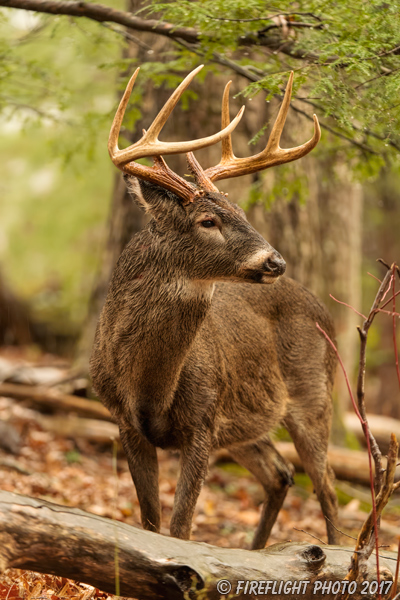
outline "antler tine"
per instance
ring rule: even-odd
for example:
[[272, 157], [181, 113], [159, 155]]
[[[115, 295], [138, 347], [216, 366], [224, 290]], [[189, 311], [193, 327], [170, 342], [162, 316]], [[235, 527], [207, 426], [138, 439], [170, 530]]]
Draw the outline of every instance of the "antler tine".
[[266, 147], [261, 154], [265, 154], [269, 151], [274, 150], [279, 148], [279, 144], [281, 136], [286, 120], [290, 105], [294, 73], [295, 72], [291, 71], [288, 82], [285, 92], [283, 101], [280, 108], [279, 112], [274, 124]]
[[180, 97], [202, 66], [200, 66], [190, 73], [175, 91], [161, 110], [149, 128], [139, 141], [124, 149], [119, 151], [117, 140], [124, 113], [137, 75], [137, 70], [128, 85], [120, 104], [112, 126], [108, 145], [111, 158], [116, 166], [121, 168], [126, 164], [138, 158], [185, 153], [216, 144], [233, 131], [239, 122], [244, 112], [243, 106], [234, 119], [222, 130], [210, 136], [196, 140], [181, 142], [161, 142], [156, 138]]
[[[212, 192], [219, 192], [218, 188], [214, 185], [197, 160], [192, 152], [187, 153], [187, 161], [189, 169], [195, 179], [196, 183], [202, 190]], [[225, 87], [222, 100], [221, 121], [221, 128], [222, 130], [229, 126], [230, 122], [229, 109], [229, 92], [232, 81], [229, 81]], [[221, 163], [229, 162], [235, 158], [232, 147], [231, 133], [222, 139], [222, 154]]]
[[[245, 158], [238, 158], [234, 156], [232, 149], [225, 140], [224, 143], [225, 147], [219, 164], [206, 170], [204, 175], [211, 181], [215, 181], [239, 176], [252, 173], [277, 165], [293, 161], [302, 157], [309, 153], [317, 144], [321, 137], [321, 133], [317, 117], [313, 114], [314, 124], [314, 132], [312, 138], [308, 141], [300, 146], [288, 149], [282, 149], [279, 145], [280, 139], [290, 105], [293, 77], [293, 72], [291, 72], [285, 93], [284, 98], [267, 144], [264, 150], [254, 156]], [[224, 123], [226, 123], [226, 114], [229, 118], [229, 109], [226, 105], [227, 100], [224, 93], [223, 110], [223, 115]]]
[[[181, 142], [160, 142], [157, 137], [179, 99], [184, 91], [202, 67], [200, 65], [187, 76], [173, 93], [159, 113], [148, 130], [143, 130], [142, 138], [137, 142], [126, 149], [120, 150], [118, 146], [118, 138], [124, 115], [139, 69], [137, 69], [128, 84], [117, 110], [110, 132], [108, 144], [109, 153], [114, 164], [123, 171], [144, 180], [155, 183], [173, 192], [186, 202], [192, 202], [201, 192], [192, 184], [172, 171], [161, 157], [162, 155], [186, 153], [215, 144], [231, 133], [239, 122], [243, 114], [244, 108], [243, 106], [233, 121], [220, 131], [213, 135], [193, 141]], [[136, 163], [134, 159], [153, 156], [154, 166], [150, 167]], [[208, 179], [204, 184], [203, 190], [210, 188], [213, 192], [218, 190]], [[195, 169], [201, 169], [197, 162]]]
[[218, 189], [206, 175], [205, 172], [191, 151], [187, 155], [187, 163], [190, 171], [194, 178], [196, 183], [203, 191], [214, 192], [218, 192]]
[[157, 141], [158, 136], [166, 122], [182, 95], [199, 71], [202, 69], [204, 65], [200, 65], [186, 76], [167, 101], [154, 120], [147, 132], [146, 140], [149, 142], [153, 142]]
[[119, 150], [118, 145], [118, 139], [123, 119], [126, 109], [128, 103], [131, 95], [132, 90], [138, 74], [140, 70], [139, 66], [135, 71], [128, 83], [125, 91], [119, 105], [112, 124], [109, 136], [108, 145], [108, 150], [111, 158], [113, 159], [115, 155]]
[[[226, 85], [224, 91], [222, 102], [221, 125], [222, 130], [230, 124], [229, 107], [229, 94], [230, 88], [232, 81], [229, 81]], [[222, 140], [222, 154], [221, 163], [226, 162], [234, 158], [233, 150], [232, 145], [231, 135], [230, 134]]]

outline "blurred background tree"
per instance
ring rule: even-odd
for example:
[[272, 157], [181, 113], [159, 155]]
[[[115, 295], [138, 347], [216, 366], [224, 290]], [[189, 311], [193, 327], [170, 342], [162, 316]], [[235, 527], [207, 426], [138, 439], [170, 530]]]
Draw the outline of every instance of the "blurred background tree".
[[[346, 307], [331, 300], [329, 294], [359, 309], [370, 305], [376, 282], [366, 272], [381, 276], [374, 260], [380, 255], [389, 262], [399, 260], [400, 46], [399, 0], [389, 3], [374, 0], [329, 4], [320, 0], [265, 2], [254, 0], [151, 2], [110, 0], [105, 4], [50, 0], [0, 0], [0, 96], [1, 118], [0, 149], [1, 196], [0, 269], [13, 292], [29, 304], [32, 321], [45, 321], [55, 340], [80, 340], [75, 352], [80, 369], [85, 371], [98, 315], [114, 263], [127, 241], [143, 224], [143, 215], [132, 205], [119, 174], [115, 174], [106, 150], [108, 132], [119, 94], [136, 65], [142, 65], [122, 131], [126, 146], [151, 122], [169, 94], [187, 72], [202, 62], [206, 65], [165, 127], [164, 139], [190, 139], [210, 134], [219, 128], [221, 95], [225, 82], [232, 78], [232, 112], [245, 102], [246, 114], [234, 135], [235, 153], [240, 156], [259, 151], [265, 143], [269, 124], [275, 118], [290, 69], [295, 71], [294, 94], [282, 146], [300, 145], [312, 135], [312, 113], [316, 111], [322, 126], [322, 140], [316, 150], [302, 161], [222, 184], [221, 188], [246, 209], [251, 221], [288, 261], [288, 274], [319, 294], [336, 318], [340, 350], [350, 371], [357, 359], [358, 340], [354, 329], [360, 318]], [[395, 376], [387, 373], [394, 356], [379, 343], [392, 335], [389, 318], [376, 328], [369, 359], [373, 367], [373, 409], [397, 416]], [[219, 147], [198, 152], [199, 161], [206, 167], [219, 161]], [[167, 161], [175, 170], [185, 174], [185, 157], [172, 157]], [[342, 404], [347, 396], [340, 390]]]

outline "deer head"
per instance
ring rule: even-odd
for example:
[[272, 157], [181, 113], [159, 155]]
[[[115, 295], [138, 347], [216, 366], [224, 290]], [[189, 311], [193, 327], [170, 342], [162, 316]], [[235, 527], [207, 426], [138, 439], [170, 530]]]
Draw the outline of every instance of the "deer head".
[[[300, 158], [312, 150], [320, 139], [320, 127], [314, 114], [314, 136], [303, 145], [289, 149], [280, 149], [279, 142], [289, 108], [293, 77], [291, 73], [282, 105], [265, 149], [254, 156], [246, 158], [236, 158], [232, 151], [231, 134], [243, 116], [244, 106], [231, 123], [229, 115], [229, 90], [231, 82], [226, 85], [222, 103], [222, 129], [214, 135], [193, 141], [177, 142], [163, 142], [157, 139], [161, 130], [183, 92], [203, 66], [199, 66], [186, 77], [174, 92], [140, 140], [122, 151], [118, 147], [118, 138], [123, 118], [139, 68], [129, 82], [114, 119], [110, 133], [108, 147], [111, 158], [115, 165], [125, 173], [128, 184], [139, 204], [153, 216], [152, 228], [158, 235], [160, 241], [164, 236], [169, 240], [164, 249], [160, 243], [159, 251], [165, 254], [163, 265], [165, 276], [171, 272], [192, 280], [231, 280], [261, 283], [270, 283], [284, 273], [286, 265], [280, 254], [269, 245], [248, 222], [242, 209], [228, 200], [225, 194], [221, 193], [212, 182], [251, 173]], [[204, 170], [193, 155], [193, 151], [215, 144], [222, 140], [222, 157], [219, 164]], [[171, 170], [161, 156], [164, 155], [186, 153], [189, 168], [196, 184], [191, 183]], [[134, 160], [151, 156], [154, 163], [152, 167], [139, 164]]]

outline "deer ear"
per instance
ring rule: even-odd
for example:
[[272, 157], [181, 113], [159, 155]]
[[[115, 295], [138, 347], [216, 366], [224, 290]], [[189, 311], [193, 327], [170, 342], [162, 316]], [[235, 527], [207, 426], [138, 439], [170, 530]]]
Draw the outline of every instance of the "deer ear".
[[161, 213], [165, 214], [175, 204], [182, 204], [179, 198], [167, 190], [157, 185], [125, 174], [124, 179], [129, 191], [133, 198], [143, 209], [154, 217]]
[[140, 180], [135, 177], [125, 174], [124, 175], [124, 180], [126, 184], [129, 193], [137, 204], [146, 212], [151, 212], [151, 207], [149, 203], [145, 199], [143, 194]]

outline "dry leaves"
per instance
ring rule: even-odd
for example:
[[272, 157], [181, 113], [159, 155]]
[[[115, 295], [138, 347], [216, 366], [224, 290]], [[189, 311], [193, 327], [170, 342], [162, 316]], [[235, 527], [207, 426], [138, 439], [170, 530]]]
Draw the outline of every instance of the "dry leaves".
[[[41, 429], [33, 410], [26, 408], [20, 402], [0, 397], [0, 419], [12, 425], [23, 441], [17, 454], [11, 455], [0, 448], [0, 476], [4, 490], [41, 498], [63, 505], [72, 506], [106, 517], [114, 518], [140, 527], [139, 505], [125, 458], [121, 454], [117, 462], [117, 472], [113, 470], [113, 442], [100, 447], [83, 440], [74, 441]], [[226, 547], [248, 547], [258, 520], [264, 491], [249, 473], [237, 465], [223, 463], [212, 466], [197, 505], [193, 526], [192, 539]], [[90, 586], [61, 578], [10, 569], [0, 577], [0, 600], [85, 600], [108, 599], [108, 595]], [[270, 543], [292, 540], [312, 540], [307, 534], [294, 530], [299, 528], [326, 541], [325, 525], [319, 505], [309, 483], [302, 483], [305, 477], [299, 477], [298, 484], [291, 488], [273, 529]], [[160, 451], [160, 494], [162, 506], [162, 533], [168, 533], [180, 460], [176, 454]], [[341, 511], [340, 520], [341, 528], [355, 535], [365, 517], [361, 501], [355, 500], [348, 503]], [[400, 529], [400, 512], [393, 509], [383, 520], [382, 543], [396, 546], [396, 536]]]

